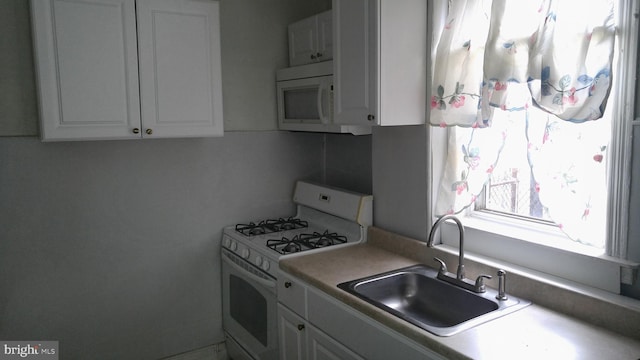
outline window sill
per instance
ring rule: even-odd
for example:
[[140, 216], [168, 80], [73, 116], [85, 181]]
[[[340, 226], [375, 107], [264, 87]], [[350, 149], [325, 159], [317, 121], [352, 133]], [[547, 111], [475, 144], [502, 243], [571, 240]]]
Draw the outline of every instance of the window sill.
[[485, 212], [475, 211], [463, 218], [465, 226], [486, 232], [508, 237], [522, 240], [542, 246], [592, 257], [596, 257], [605, 256], [605, 250], [596, 248], [569, 240], [560, 229], [556, 226], [516, 219], [512, 219], [507, 217]]
[[[483, 273], [482, 269], [503, 269], [508, 273], [507, 288], [507, 293], [524, 298], [551, 309], [567, 314], [576, 315], [565, 308], [571, 306], [567, 304], [557, 304], [564, 302], [575, 302], [587, 299], [595, 299], [604, 304], [619, 306], [640, 314], [640, 300], [628, 297], [566, 279], [487, 256], [465, 251], [465, 267], [468, 273], [475, 271], [479, 273]], [[435, 251], [449, 254], [453, 257], [458, 257], [458, 248], [444, 244], [434, 246]], [[561, 295], [562, 290], [573, 295]], [[498, 283], [491, 283], [487, 286], [494, 286]], [[457, 261], [453, 261], [452, 265], [457, 265]], [[585, 316], [576, 316], [582, 318]], [[574, 295], [578, 295], [577, 299]]]
[[[581, 284], [620, 295], [621, 283], [633, 283], [638, 264], [624, 261], [606, 256], [600, 250], [568, 241], [562, 236], [560, 230], [546, 225], [528, 227], [518, 226], [518, 221], [504, 220], [497, 220], [491, 214], [476, 214], [460, 218], [465, 227], [465, 255], [478, 255], [524, 268]], [[458, 248], [457, 226], [447, 223], [442, 226], [442, 243], [447, 245]]]

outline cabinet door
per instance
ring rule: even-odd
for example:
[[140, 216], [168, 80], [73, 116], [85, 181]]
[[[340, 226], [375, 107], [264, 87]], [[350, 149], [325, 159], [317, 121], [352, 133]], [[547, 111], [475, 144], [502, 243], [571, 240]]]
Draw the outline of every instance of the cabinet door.
[[307, 320], [324, 333], [329, 334], [351, 351], [368, 360], [385, 360], [392, 359], [415, 360], [444, 360], [444, 357], [384, 325], [318, 289], [311, 287], [307, 288], [308, 312]]
[[307, 325], [306, 321], [285, 307], [279, 304], [278, 307], [278, 323], [280, 354], [280, 360], [301, 360], [307, 358]]
[[317, 50], [318, 52], [317, 56], [319, 61], [327, 61], [333, 59], [333, 11], [329, 10], [324, 12], [317, 15]]
[[379, 0], [333, 0], [334, 24], [334, 122], [339, 124], [354, 125], [376, 124], [378, 116], [378, 75], [379, 71], [378, 50], [378, 14]]
[[379, 11], [381, 28], [379, 46], [380, 65], [379, 88], [380, 100], [378, 118], [378, 125], [416, 125], [425, 123], [426, 106], [427, 62], [427, 46], [428, 42], [427, 33], [427, 1], [421, 0], [397, 0], [392, 2], [381, 2]]
[[315, 16], [295, 22], [289, 25], [288, 29], [289, 57], [290, 66], [297, 66], [314, 62], [317, 60], [317, 19]]
[[338, 342], [321, 331], [312, 326], [309, 326], [308, 333], [308, 360], [363, 360], [363, 358], [354, 353], [343, 345]]
[[321, 61], [325, 61], [333, 59], [333, 12], [330, 10], [293, 23], [288, 26], [289, 60], [289, 66], [297, 66]]
[[134, 0], [79, 0], [73, 1], [53, 0], [49, 1], [31, 0], [31, 7], [36, 70], [37, 76], [42, 140], [55, 140], [140, 137], [132, 131], [140, 125], [135, 9]]
[[143, 134], [147, 137], [189, 137], [220, 136], [223, 132], [223, 118], [221, 84], [219, 13], [219, 3], [214, 1], [168, 0], [137, 0], [137, 6], [141, 111]]

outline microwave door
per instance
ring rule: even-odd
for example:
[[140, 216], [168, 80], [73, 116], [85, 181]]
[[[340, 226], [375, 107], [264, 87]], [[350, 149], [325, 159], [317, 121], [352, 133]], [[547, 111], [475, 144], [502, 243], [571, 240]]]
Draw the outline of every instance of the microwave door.
[[320, 123], [321, 119], [319, 105], [322, 96], [321, 85], [316, 79], [297, 79], [283, 82], [279, 84], [279, 93], [281, 100], [282, 120], [285, 123]]

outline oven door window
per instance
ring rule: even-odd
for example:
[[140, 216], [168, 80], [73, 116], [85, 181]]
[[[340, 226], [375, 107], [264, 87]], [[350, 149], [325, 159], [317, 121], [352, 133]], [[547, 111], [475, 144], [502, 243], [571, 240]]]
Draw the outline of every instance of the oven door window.
[[231, 317], [246, 330], [253, 335], [255, 339], [262, 343], [265, 347], [268, 346], [268, 304], [264, 296], [245, 280], [235, 275], [230, 275], [229, 282], [231, 300], [229, 305]]

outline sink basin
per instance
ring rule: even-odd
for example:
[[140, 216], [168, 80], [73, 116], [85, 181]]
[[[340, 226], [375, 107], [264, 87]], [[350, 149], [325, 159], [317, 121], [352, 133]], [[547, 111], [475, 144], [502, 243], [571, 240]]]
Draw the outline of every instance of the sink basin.
[[503, 301], [496, 300], [497, 291], [489, 288], [483, 293], [475, 293], [437, 279], [437, 270], [423, 265], [413, 266], [339, 284], [338, 287], [383, 310], [438, 336], [450, 336], [480, 324], [508, 314], [527, 306], [530, 302], [507, 294], [508, 299]]

